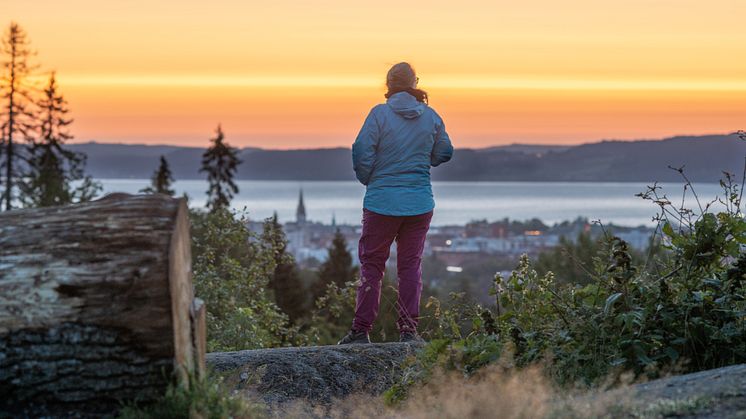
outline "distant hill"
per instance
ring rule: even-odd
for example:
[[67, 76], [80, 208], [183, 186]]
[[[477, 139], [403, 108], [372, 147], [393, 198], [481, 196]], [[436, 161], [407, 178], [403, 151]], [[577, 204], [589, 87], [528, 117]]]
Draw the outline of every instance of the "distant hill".
[[[465, 181], [641, 181], [645, 182], [679, 180], [678, 174], [667, 168], [685, 166], [687, 175], [695, 182], [713, 182], [719, 179], [723, 170], [739, 174], [743, 167], [746, 144], [733, 135], [711, 135], [707, 136], [682, 136], [658, 140], [622, 141], [605, 141], [574, 146], [538, 146], [517, 144], [480, 149], [457, 148], [452, 162], [432, 170], [434, 180]], [[204, 179], [198, 171], [203, 149], [191, 147], [90, 143], [72, 144], [72, 149], [86, 153], [88, 157], [88, 171], [96, 178], [149, 178], [156, 167], [160, 155], [166, 156], [177, 179]], [[247, 148], [240, 151], [240, 157], [243, 161], [238, 170], [238, 179], [269, 180], [354, 180], [349, 148], [285, 150], [270, 150]]]
[[572, 146], [545, 145], [527, 144], [520, 144], [516, 143], [514, 144], [504, 145], [478, 149], [478, 151], [488, 152], [501, 151], [517, 152], [527, 154], [544, 154], [551, 151], [560, 152], [572, 147]]

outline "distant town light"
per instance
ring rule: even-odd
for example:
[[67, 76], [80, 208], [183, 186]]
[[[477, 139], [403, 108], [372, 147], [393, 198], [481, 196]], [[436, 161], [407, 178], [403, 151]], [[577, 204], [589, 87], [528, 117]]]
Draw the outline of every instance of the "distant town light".
[[445, 240], [447, 241], [445, 242], [447, 246], [451, 246], [452, 244], [452, 240], [448, 239], [449, 240]]
[[447, 266], [446, 269], [448, 272], [452, 272], [459, 273], [463, 271], [463, 268], [459, 266]]
[[541, 231], [537, 230], [526, 230], [528, 231], [524, 231], [524, 235], [531, 236], [539, 236], [543, 233]]

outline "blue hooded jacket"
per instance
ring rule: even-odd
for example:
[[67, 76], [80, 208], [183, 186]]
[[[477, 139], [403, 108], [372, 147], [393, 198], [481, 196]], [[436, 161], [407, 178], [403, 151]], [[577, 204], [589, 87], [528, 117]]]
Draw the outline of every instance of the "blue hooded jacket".
[[440, 116], [431, 108], [406, 92], [398, 92], [388, 98], [387, 103], [376, 105], [369, 113], [352, 147], [353, 166], [357, 179], [367, 187], [363, 207], [378, 214], [396, 216], [407, 216], [423, 214], [432, 210], [435, 206], [432, 191], [430, 169], [450, 160], [453, 153], [453, 147]]

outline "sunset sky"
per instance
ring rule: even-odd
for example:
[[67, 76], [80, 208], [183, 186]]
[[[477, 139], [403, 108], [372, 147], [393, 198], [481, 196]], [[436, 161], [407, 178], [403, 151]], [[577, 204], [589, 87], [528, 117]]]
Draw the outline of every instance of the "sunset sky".
[[232, 145], [271, 148], [349, 147], [370, 107], [383, 101], [385, 74], [392, 63], [409, 60], [418, 71], [421, 87], [429, 92], [432, 106], [442, 115], [456, 147], [476, 147], [513, 143], [579, 143], [611, 138], [622, 139], [655, 138], [680, 134], [727, 133], [746, 127], [746, 0], [654, 0], [390, 1], [363, 2], [344, 0], [287, 1], [191, 0], [168, 1], [142, 0], [0, 0], [3, 32], [13, 19], [28, 32], [42, 70], [56, 70], [62, 91], [68, 99], [76, 120], [72, 130], [78, 141], [204, 145], [219, 121]]

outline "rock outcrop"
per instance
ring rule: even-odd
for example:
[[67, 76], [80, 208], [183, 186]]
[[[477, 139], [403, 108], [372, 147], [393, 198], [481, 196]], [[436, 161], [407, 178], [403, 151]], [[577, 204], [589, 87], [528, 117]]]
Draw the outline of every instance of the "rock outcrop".
[[[629, 406], [646, 417], [662, 416], [696, 418], [746, 418], [746, 364], [732, 366], [665, 378], [635, 385], [631, 387], [627, 397]], [[625, 389], [611, 391], [609, 395], [613, 396], [624, 394]]]
[[401, 375], [401, 364], [409, 356], [413, 355], [420, 345], [407, 343], [381, 343], [377, 344], [284, 348], [215, 353], [207, 354], [207, 363], [213, 370], [226, 374], [235, 391], [246, 397], [261, 400], [273, 407], [296, 401], [303, 401], [313, 405], [325, 405], [356, 393], [380, 394], [394, 383]]

